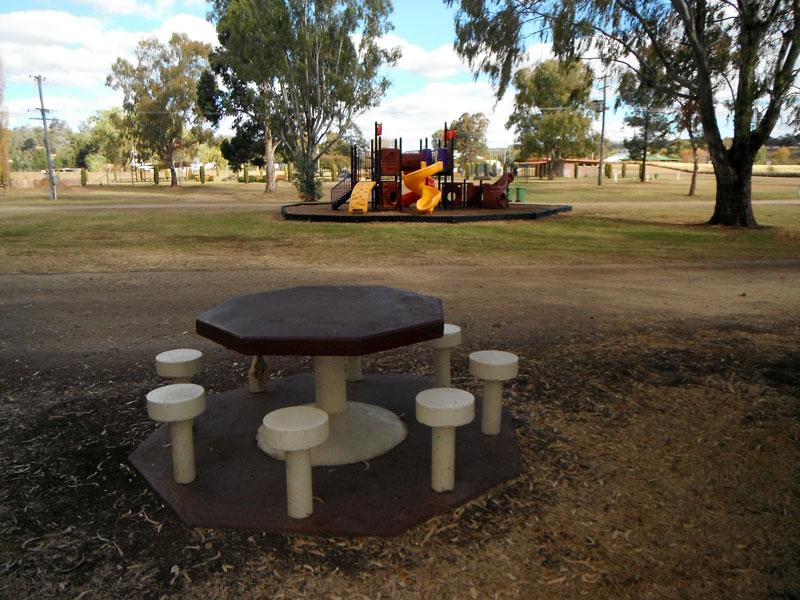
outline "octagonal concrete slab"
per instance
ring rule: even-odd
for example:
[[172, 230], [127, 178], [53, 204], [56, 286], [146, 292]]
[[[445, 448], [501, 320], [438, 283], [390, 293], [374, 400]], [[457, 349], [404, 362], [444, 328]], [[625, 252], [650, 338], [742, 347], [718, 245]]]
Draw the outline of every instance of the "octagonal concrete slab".
[[257, 355], [359, 356], [440, 337], [444, 331], [441, 299], [383, 286], [300, 286], [232, 298], [198, 316], [196, 320], [196, 333], [243, 354]]
[[495, 486], [518, 475], [521, 469], [519, 450], [511, 417], [504, 411], [502, 434], [493, 437], [480, 434], [480, 419], [457, 430], [456, 489], [447, 493], [435, 493], [430, 486], [430, 429], [414, 420], [414, 401], [417, 393], [432, 386], [430, 379], [417, 376], [391, 375], [366, 375], [363, 382], [348, 384], [349, 399], [377, 404], [397, 413], [409, 428], [409, 437], [392, 451], [368, 462], [338, 467], [317, 467], [313, 469], [314, 515], [299, 521], [286, 516], [284, 464], [258, 450], [254, 434], [265, 413], [284, 406], [314, 402], [313, 378], [307, 374], [271, 381], [263, 394], [251, 394], [244, 388], [208, 397], [208, 410], [194, 421], [197, 479], [189, 485], [177, 485], [172, 478], [168, 427], [159, 428], [130, 455], [129, 461], [161, 498], [190, 526], [256, 530], [280, 533], [306, 533], [355, 536], [392, 536], [480, 495]]

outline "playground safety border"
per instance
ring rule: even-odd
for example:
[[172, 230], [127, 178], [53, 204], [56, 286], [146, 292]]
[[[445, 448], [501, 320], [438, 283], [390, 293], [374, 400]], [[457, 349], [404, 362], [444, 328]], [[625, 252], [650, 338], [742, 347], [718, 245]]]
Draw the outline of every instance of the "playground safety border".
[[[446, 208], [429, 215], [412, 214], [392, 211], [384, 211], [353, 214], [343, 211], [331, 211], [329, 203], [295, 203], [280, 207], [283, 219], [292, 221], [352, 223], [377, 222], [448, 223], [455, 223], [489, 221], [532, 220], [572, 211], [572, 205], [538, 205], [528, 204], [517, 207], [512, 205], [504, 209], [470, 209], [469, 213], [450, 214]], [[327, 211], [323, 212], [315, 212], [291, 211], [299, 207], [318, 207]]]

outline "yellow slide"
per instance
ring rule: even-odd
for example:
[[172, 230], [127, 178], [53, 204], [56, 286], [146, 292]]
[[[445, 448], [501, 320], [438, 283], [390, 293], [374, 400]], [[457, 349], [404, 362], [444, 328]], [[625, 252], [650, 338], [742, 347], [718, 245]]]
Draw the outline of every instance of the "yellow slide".
[[427, 167], [423, 161], [421, 164], [421, 168], [408, 174], [403, 177], [403, 182], [409, 190], [420, 197], [415, 206], [420, 213], [431, 213], [441, 200], [441, 192], [438, 188], [431, 186], [425, 184], [426, 179], [443, 170], [443, 162], [439, 161]]
[[376, 184], [374, 181], [363, 181], [357, 183], [352, 192], [349, 201], [349, 205], [348, 212], [368, 212], [370, 201], [371, 201], [372, 191]]

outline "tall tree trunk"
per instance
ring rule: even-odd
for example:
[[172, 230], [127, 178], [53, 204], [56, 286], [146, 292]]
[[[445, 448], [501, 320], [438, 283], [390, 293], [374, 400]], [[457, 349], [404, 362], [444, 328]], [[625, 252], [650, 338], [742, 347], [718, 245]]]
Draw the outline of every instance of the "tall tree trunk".
[[699, 163], [698, 148], [696, 143], [692, 143], [693, 159], [693, 168], [689, 191], [688, 194], [690, 197], [696, 195], [696, 190], [697, 178], [699, 170]]
[[275, 145], [271, 130], [268, 121], [265, 121], [264, 125], [265, 139], [265, 145], [264, 154], [266, 175], [265, 180], [265, 192], [271, 193], [276, 191], [275, 160]]
[[640, 182], [646, 182], [646, 167], [648, 144], [649, 115], [649, 111], [645, 113], [643, 133], [643, 152], [642, 163], [640, 171]]
[[714, 225], [753, 227], [758, 226], [752, 210], [752, 199], [751, 190], [753, 159], [745, 155], [726, 154], [721, 156], [712, 155], [717, 186], [714, 213], [708, 223]]
[[174, 163], [174, 149], [169, 149], [167, 155], [167, 162], [169, 167], [171, 180], [170, 187], [178, 187], [177, 174], [176, 169]]

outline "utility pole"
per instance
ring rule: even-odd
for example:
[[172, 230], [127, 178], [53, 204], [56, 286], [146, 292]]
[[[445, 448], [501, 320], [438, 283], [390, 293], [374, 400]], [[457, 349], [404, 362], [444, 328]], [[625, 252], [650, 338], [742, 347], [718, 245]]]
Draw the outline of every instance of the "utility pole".
[[604, 142], [605, 120], [606, 107], [607, 89], [607, 74], [604, 74], [603, 79], [603, 94], [602, 107], [601, 130], [599, 153], [598, 186], [602, 186], [604, 171]]
[[47, 111], [44, 107], [42, 84], [44, 78], [40, 75], [32, 77], [37, 81], [40, 103], [40, 109], [43, 126], [44, 136], [44, 140], [47, 162], [49, 187], [50, 191], [50, 199], [53, 201], [57, 200], [57, 195], [56, 184], [54, 176], [50, 145], [48, 128], [46, 116]]

